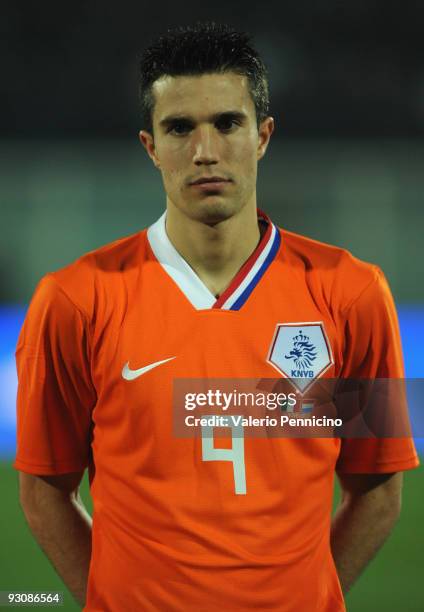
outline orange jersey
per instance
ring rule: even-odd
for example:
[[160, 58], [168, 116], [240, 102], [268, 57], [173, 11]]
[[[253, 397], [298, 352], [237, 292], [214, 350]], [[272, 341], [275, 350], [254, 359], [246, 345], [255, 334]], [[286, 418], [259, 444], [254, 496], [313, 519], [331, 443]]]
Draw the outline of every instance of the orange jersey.
[[[149, 611], [198, 612], [265, 610], [280, 612], [341, 612], [345, 607], [329, 544], [334, 472], [391, 472], [414, 468], [419, 465], [412, 441], [408, 438], [372, 440], [244, 438], [240, 462], [218, 455], [212, 439], [207, 449], [202, 437], [178, 438], [173, 433], [173, 381], [183, 378], [277, 378], [297, 359], [299, 371], [306, 366], [314, 377], [403, 377], [403, 368], [396, 314], [390, 292], [380, 270], [339, 249], [277, 228], [264, 216], [267, 228], [257, 248], [223, 295], [217, 301], [167, 239], [164, 216], [152, 227], [85, 255], [70, 266], [46, 276], [37, 288], [18, 342], [18, 447], [15, 468], [32, 474], [47, 475], [89, 469], [94, 508], [92, 544], [86, 611], [117, 612]], [[304, 363], [297, 357], [295, 341], [311, 347]], [[288, 333], [293, 351], [278, 348]]]

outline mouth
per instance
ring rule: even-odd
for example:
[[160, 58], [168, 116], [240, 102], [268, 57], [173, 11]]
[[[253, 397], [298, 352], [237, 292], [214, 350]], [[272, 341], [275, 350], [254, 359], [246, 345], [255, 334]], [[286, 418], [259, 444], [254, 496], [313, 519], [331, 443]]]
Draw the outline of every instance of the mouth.
[[222, 177], [216, 176], [211, 177], [201, 177], [194, 181], [190, 182], [190, 186], [200, 186], [209, 187], [207, 186], [217, 187], [222, 186], [231, 182], [230, 180]]

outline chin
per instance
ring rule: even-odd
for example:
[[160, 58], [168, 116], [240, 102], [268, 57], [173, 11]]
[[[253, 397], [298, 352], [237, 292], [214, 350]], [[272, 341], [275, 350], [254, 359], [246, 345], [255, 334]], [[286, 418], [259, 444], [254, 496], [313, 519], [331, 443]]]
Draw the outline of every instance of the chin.
[[195, 202], [191, 208], [192, 216], [197, 220], [210, 225], [219, 223], [228, 219], [238, 212], [239, 208], [234, 203], [219, 201], [210, 198], [209, 201], [202, 200], [201, 202], [196, 203]]

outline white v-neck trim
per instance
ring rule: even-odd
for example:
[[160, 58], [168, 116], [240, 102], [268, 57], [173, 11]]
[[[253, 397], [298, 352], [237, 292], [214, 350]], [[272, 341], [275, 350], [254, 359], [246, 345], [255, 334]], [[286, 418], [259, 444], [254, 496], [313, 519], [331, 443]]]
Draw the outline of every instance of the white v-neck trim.
[[152, 225], [148, 228], [147, 235], [149, 242], [155, 256], [168, 275], [169, 275], [196, 309], [211, 309], [216, 301], [216, 297], [212, 293], [204, 284], [182, 256], [178, 252], [169, 239], [165, 227], [166, 216], [166, 212]]
[[220, 297], [216, 298], [182, 256], [177, 251], [166, 233], [166, 211], [153, 225], [148, 228], [147, 237], [156, 258], [164, 270], [173, 280], [194, 308], [200, 310], [213, 308], [223, 310], [239, 310], [247, 300], [275, 258], [280, 246], [281, 238], [279, 230], [263, 212], [258, 209], [258, 217], [266, 221], [268, 227], [258, 246]]

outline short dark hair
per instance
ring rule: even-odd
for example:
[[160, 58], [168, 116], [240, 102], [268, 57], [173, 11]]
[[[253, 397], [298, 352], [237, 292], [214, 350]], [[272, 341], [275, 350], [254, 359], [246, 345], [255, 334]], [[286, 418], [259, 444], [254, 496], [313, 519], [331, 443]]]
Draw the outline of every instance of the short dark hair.
[[265, 66], [257, 51], [251, 44], [251, 38], [247, 33], [237, 32], [228, 25], [211, 22], [200, 22], [195, 25], [169, 30], [145, 49], [140, 59], [140, 97], [143, 127], [153, 133], [153, 120], [154, 98], [152, 90], [153, 83], [163, 75], [180, 76], [187, 75], [192, 76], [211, 73], [235, 72], [248, 78], [249, 88], [255, 107], [258, 126], [268, 114], [269, 102], [267, 75]]

